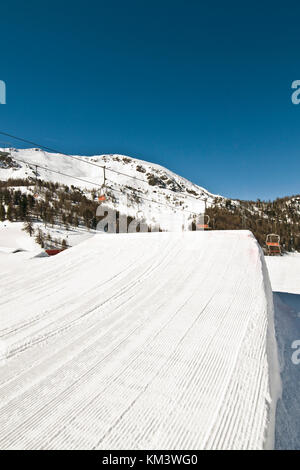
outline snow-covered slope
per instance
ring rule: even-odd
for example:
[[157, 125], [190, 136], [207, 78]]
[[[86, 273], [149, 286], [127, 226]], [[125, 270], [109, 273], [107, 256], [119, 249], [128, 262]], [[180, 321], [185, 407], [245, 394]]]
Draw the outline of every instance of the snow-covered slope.
[[37, 170], [39, 179], [71, 185], [90, 190], [95, 189], [99, 190], [104, 180], [103, 170], [99, 166], [106, 166], [106, 189], [108, 205], [117, 208], [123, 213], [134, 216], [142, 213], [143, 218], [149, 223], [159, 223], [162, 228], [170, 229], [174, 226], [179, 226], [189, 220], [195, 214], [203, 214], [205, 206], [205, 199], [208, 207], [213, 201], [215, 196], [204, 189], [179, 176], [162, 166], [120, 155], [102, 155], [90, 157], [75, 156], [69, 157], [65, 155], [50, 153], [37, 149], [0, 149], [3, 153], [9, 153], [0, 160], [0, 180], [6, 180], [10, 178], [35, 178], [36, 169], [34, 164], [40, 165]]
[[[27, 252], [27, 255], [23, 255], [21, 256], [30, 258], [44, 250], [36, 241], [34, 235], [31, 238], [24, 230], [24, 222], [10, 222], [6, 220], [4, 222], [0, 222], [0, 253], [5, 253], [14, 254], [17, 252]], [[65, 239], [68, 246], [74, 246], [94, 236], [97, 232], [91, 229], [89, 230], [79, 227], [71, 227], [67, 230], [57, 225], [49, 226], [45, 229], [44, 225], [40, 222], [35, 222], [34, 225], [35, 229], [39, 229], [51, 235], [52, 239], [57, 240], [61, 240]], [[13, 262], [16, 256], [11, 256], [5, 260], [6, 263]], [[4, 259], [2, 256], [2, 264]], [[58, 249], [60, 246], [58, 243]]]
[[202, 232], [99, 235], [52, 258], [37, 258], [23, 262], [22, 266], [0, 275], [0, 335], [3, 363], [0, 369], [0, 449], [14, 448], [161, 449], [259, 449], [272, 447], [274, 431], [274, 415], [278, 390], [278, 372], [274, 348], [273, 313], [270, 285], [261, 251], [250, 232]]
[[13, 252], [17, 250], [21, 250], [33, 252], [40, 249], [39, 245], [23, 231], [23, 224], [18, 222], [12, 223], [8, 221], [3, 221], [5, 222], [0, 222], [0, 252], [4, 252], [9, 253]]
[[[278, 292], [284, 292], [297, 295], [300, 295], [300, 253], [289, 253], [281, 257], [268, 257], [266, 258], [272, 284], [273, 291]], [[299, 310], [300, 313], [300, 307]]]

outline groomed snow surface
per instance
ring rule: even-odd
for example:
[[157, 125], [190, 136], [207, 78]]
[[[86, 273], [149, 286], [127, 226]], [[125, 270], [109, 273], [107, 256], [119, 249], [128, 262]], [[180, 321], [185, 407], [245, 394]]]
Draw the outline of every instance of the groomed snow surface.
[[253, 236], [247, 231], [236, 232], [204, 232], [98, 235], [54, 257], [48, 258], [23, 259], [0, 272], [0, 347], [2, 358], [0, 370], [0, 449], [260, 449], [273, 447], [275, 409], [280, 387], [273, 324], [272, 293], [263, 256]]

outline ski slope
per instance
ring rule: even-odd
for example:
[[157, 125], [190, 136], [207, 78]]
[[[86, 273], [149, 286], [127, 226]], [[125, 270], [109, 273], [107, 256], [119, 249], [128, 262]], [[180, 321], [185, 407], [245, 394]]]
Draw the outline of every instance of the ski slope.
[[[300, 295], [300, 253], [289, 253], [281, 257], [266, 257], [267, 264], [270, 275], [273, 291], [277, 292], [288, 293], [296, 295]], [[300, 312], [300, 306], [299, 309]]]
[[17, 250], [30, 251], [36, 250], [41, 251], [40, 246], [35, 242], [34, 238], [29, 237], [27, 233], [23, 230], [24, 224], [21, 222], [10, 222], [6, 220], [5, 222], [0, 221], [0, 253], [4, 252], [5, 253], [13, 252]]
[[8, 271], [0, 269], [0, 352], [2, 359], [0, 370], [0, 449], [260, 449], [273, 447], [275, 408], [280, 386], [274, 339], [272, 294], [263, 256], [253, 236], [247, 231], [235, 232], [202, 232], [99, 235], [54, 257], [25, 260]]

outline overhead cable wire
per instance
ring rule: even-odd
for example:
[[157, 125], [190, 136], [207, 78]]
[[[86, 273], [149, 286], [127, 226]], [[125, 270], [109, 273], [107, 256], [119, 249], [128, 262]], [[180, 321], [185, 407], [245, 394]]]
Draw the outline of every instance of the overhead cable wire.
[[[1, 131], [0, 130], [0, 135], [2, 135], [21, 141], [30, 145], [34, 145], [37, 148], [44, 149], [57, 154], [61, 156], [73, 159], [82, 163], [85, 163], [95, 167], [97, 167], [103, 170], [109, 171], [141, 182], [145, 184], [145, 180], [132, 175], [127, 174], [111, 168], [108, 168], [104, 165], [100, 165], [93, 162], [87, 160], [82, 157], [77, 157], [73, 155], [62, 153], [57, 150], [52, 148], [20, 137]], [[192, 199], [199, 201], [206, 200], [200, 197], [202, 196], [197, 197], [185, 194], [180, 194], [181, 197]], [[178, 197], [178, 192], [177, 195]]]
[[[86, 180], [82, 178], [76, 177], [57, 170], [52, 169], [36, 163], [35, 162], [27, 161], [14, 157], [14, 160], [27, 164], [29, 166], [31, 165], [37, 168], [41, 168], [41, 169], [73, 179], [86, 183], [97, 186], [101, 188], [103, 187], [103, 185], [92, 181]], [[137, 196], [141, 199], [145, 201], [170, 208], [178, 213], [178, 209], [168, 204], [146, 198], [143, 196]], [[124, 194], [121, 190], [108, 186], [105, 188]], [[181, 209], [180, 212], [185, 212], [191, 214], [197, 215], [197, 213], [195, 212], [184, 209]], [[131, 191], [140, 192], [134, 188], [130, 188]], [[115, 183], [109, 179], [111, 183]]]

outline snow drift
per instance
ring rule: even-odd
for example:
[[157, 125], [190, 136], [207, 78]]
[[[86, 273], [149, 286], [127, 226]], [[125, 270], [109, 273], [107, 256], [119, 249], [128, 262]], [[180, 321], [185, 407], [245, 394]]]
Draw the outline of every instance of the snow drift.
[[0, 276], [0, 338], [7, 357], [0, 369], [0, 449], [260, 449], [272, 447], [274, 438], [274, 417], [279, 388], [278, 368], [274, 340], [272, 296], [267, 272], [260, 249], [250, 232], [202, 232], [99, 235], [52, 258], [37, 258], [29, 260]]

